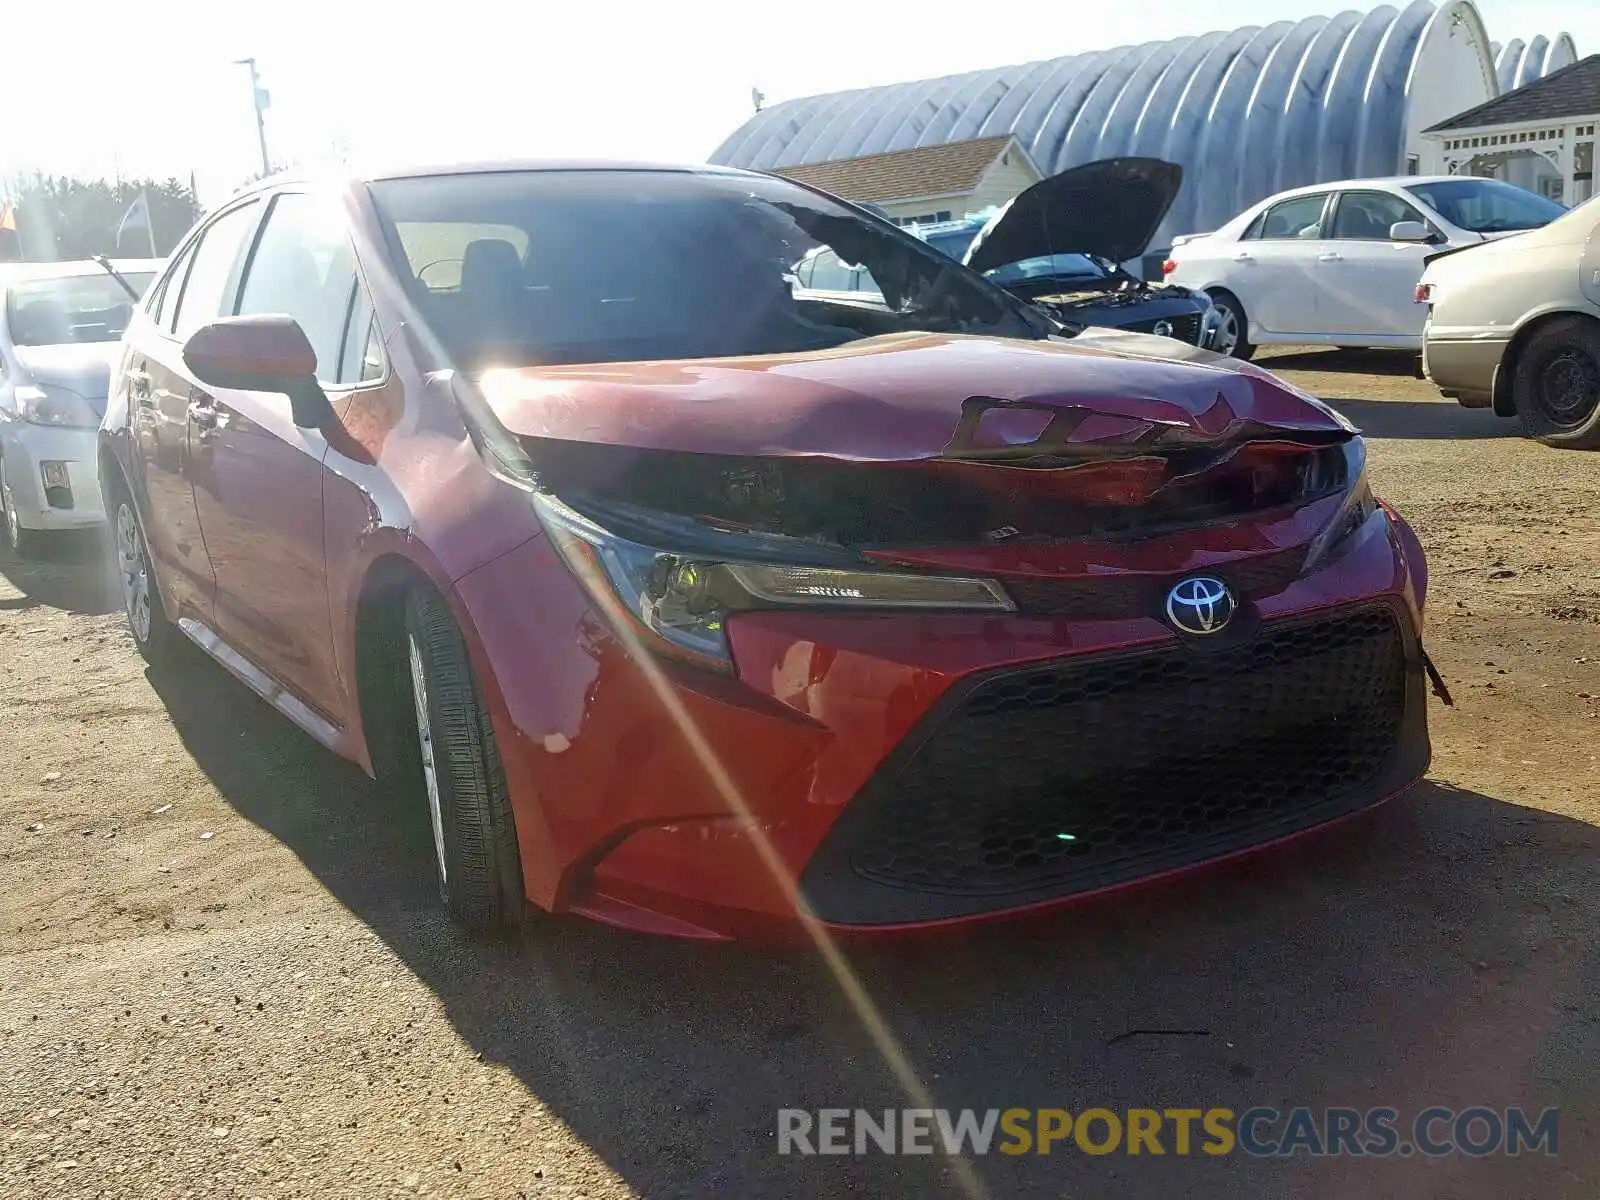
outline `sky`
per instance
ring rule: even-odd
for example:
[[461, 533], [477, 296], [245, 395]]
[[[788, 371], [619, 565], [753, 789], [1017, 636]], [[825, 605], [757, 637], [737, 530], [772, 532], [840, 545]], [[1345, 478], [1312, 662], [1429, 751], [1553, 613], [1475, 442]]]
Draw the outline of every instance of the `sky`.
[[[493, 0], [383, 6], [344, 0], [283, 0], [241, 6], [233, 16], [213, 0], [7, 0], [6, 107], [0, 118], [0, 177], [34, 169], [95, 177], [195, 175], [205, 203], [214, 203], [259, 168], [247, 69], [232, 60], [253, 55], [270, 98], [266, 134], [275, 159], [307, 162], [341, 155], [354, 163], [553, 156], [702, 161], [752, 113], [751, 88], [759, 86], [769, 104], [797, 96], [932, 76], [1338, 11], [1328, 0], [1113, 0], [1102, 5], [992, 5], [923, 0], [920, 4], [687, 0], [675, 5], [624, 0], [558, 0], [532, 4]], [[1570, 32], [1581, 54], [1600, 51], [1600, 0], [1477, 0], [1494, 41]]]

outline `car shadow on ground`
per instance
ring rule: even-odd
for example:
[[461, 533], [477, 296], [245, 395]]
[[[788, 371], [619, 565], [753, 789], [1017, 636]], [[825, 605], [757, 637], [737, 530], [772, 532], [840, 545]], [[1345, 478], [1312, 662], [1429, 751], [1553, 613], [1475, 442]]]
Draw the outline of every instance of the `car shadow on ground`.
[[[1012, 927], [847, 948], [847, 958], [910, 1067], [941, 1107], [1230, 1108], [1389, 1104], [1411, 1115], [1429, 1104], [1594, 1108], [1595, 1091], [1580, 1063], [1600, 1061], [1600, 963], [1589, 922], [1598, 894], [1582, 864], [1600, 860], [1600, 831], [1581, 823], [1430, 781], [1383, 809], [1264, 857]], [[1362, 1194], [1567, 1195], [1581, 1170], [1593, 1195], [1595, 1144], [1564, 1124], [1560, 1159], [1275, 1161], [1201, 1154], [1091, 1157], [1064, 1144], [1049, 1157], [990, 1154], [975, 1162], [976, 1191], [946, 1157], [780, 1156], [775, 1137], [778, 1108], [893, 1108], [909, 1104], [867, 1018], [812, 951], [645, 940], [565, 919], [545, 919], [511, 942], [473, 943], [438, 913], [424, 813], [402, 811], [367, 777], [322, 750], [197, 654], [151, 678], [192, 756], [232, 807], [280, 840], [436, 994], [463, 1039], [511, 1072], [642, 1196], [1045, 1195], [1077, 1194], [1330, 1197]]]
[[1466, 409], [1453, 402], [1375, 400], [1335, 394], [1324, 388], [1319, 397], [1344, 415], [1368, 437], [1378, 439], [1471, 440], [1522, 436], [1521, 426], [1515, 420], [1502, 418], [1485, 409]]
[[117, 591], [114, 567], [110, 561], [103, 531], [87, 531], [53, 536], [38, 554], [23, 558], [9, 553], [0, 541], [0, 574], [22, 595], [15, 597], [0, 597], [0, 610], [21, 610], [44, 606], [78, 614], [99, 615], [119, 610], [122, 604]]
[[1272, 371], [1292, 370], [1402, 377], [1416, 377], [1419, 358], [1417, 352], [1361, 348], [1343, 349], [1331, 347], [1295, 347], [1284, 351], [1263, 350], [1256, 361], [1263, 367]]

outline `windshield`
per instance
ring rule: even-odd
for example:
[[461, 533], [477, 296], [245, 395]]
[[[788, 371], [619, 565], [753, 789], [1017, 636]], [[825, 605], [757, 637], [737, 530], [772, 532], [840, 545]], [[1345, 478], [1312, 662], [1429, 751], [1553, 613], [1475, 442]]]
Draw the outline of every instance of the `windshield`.
[[1432, 208], [1449, 222], [1466, 231], [1480, 233], [1508, 232], [1539, 228], [1564, 214], [1567, 210], [1562, 206], [1535, 193], [1499, 180], [1476, 178], [1463, 178], [1445, 181], [1408, 185], [1406, 189]]
[[943, 254], [957, 261], [961, 261], [981, 226], [972, 227], [937, 233], [919, 234], [926, 243]]
[[[6, 323], [13, 345], [28, 347], [75, 343], [117, 342], [130, 320], [135, 302], [118, 282], [108, 274], [23, 279], [10, 284], [6, 300]], [[123, 273], [130, 286], [141, 294], [149, 288], [154, 273]]]
[[[1035, 338], [1045, 335], [1007, 295], [897, 229], [782, 179], [676, 171], [579, 170], [492, 172], [395, 179], [371, 185], [398, 264], [420, 312], [458, 367], [564, 364], [791, 353], [826, 348], [868, 336], [909, 331], [964, 332]], [[796, 277], [801, 265], [822, 247], [865, 274], [853, 296], [817, 295]]]

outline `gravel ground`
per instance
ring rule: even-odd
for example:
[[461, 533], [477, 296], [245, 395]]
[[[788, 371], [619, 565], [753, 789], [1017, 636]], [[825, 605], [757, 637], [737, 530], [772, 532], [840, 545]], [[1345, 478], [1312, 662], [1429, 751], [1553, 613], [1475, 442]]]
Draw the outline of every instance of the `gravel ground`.
[[902, 1105], [895, 1079], [830, 973], [808, 952], [651, 942], [568, 921], [544, 921], [513, 945], [472, 945], [435, 912], [422, 814], [392, 812], [363, 775], [334, 760], [199, 656], [160, 676], [147, 673], [125, 635], [92, 547], [0, 571], [0, 1197], [787, 1196], [1585, 1197], [1600, 1195], [1600, 953], [1597, 948], [1600, 686], [1600, 455], [1558, 454], [1518, 438], [1514, 425], [1440, 400], [1402, 358], [1312, 351], [1264, 360], [1339, 406], [1371, 433], [1374, 482], [1415, 522], [1432, 560], [1430, 649], [1456, 693], [1456, 709], [1431, 706], [1437, 756], [1430, 779], [1395, 804], [1285, 853], [1022, 926], [850, 952], [854, 967], [937, 1104], [956, 1108], [1349, 1106], [1562, 1108], [1557, 1156], [1256, 1161], [1243, 1156], [985, 1156], [963, 1175], [946, 1158], [793, 1158], [774, 1153], [775, 1109]]

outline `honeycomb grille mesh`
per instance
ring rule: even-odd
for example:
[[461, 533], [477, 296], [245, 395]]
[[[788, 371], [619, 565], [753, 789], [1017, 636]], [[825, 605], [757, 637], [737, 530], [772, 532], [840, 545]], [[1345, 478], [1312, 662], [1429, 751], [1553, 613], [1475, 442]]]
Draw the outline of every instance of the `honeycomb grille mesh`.
[[1219, 652], [1198, 653], [1181, 646], [1027, 670], [987, 679], [968, 692], [881, 789], [857, 801], [869, 806], [848, 847], [855, 873], [874, 882], [947, 895], [1000, 895], [1050, 887], [1068, 894], [1215, 855], [1321, 822], [1359, 805], [1401, 737], [1408, 688], [1404, 644], [1393, 614], [1380, 608], [1292, 626], [1264, 628], [1251, 642]]

